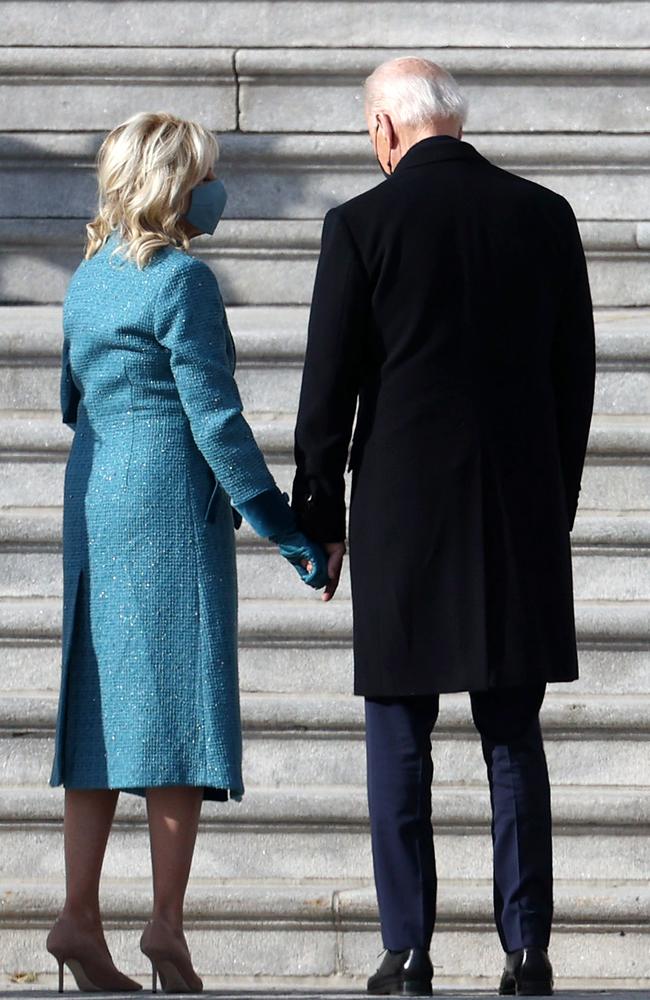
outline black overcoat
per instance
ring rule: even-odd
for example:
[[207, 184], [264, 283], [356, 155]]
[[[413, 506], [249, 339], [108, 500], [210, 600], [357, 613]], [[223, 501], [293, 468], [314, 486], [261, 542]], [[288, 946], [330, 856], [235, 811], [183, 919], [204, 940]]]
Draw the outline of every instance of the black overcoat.
[[593, 402], [595, 355], [592, 309], [584, 255], [574, 214], [562, 196], [492, 165], [469, 144], [449, 137], [430, 137], [407, 151], [389, 180], [327, 213], [313, 299], [296, 435], [296, 476], [292, 500], [307, 533], [325, 542], [345, 538], [344, 475], [357, 404], [356, 427], [350, 453], [352, 476], [349, 541], [354, 619], [355, 692], [370, 696], [394, 696], [480, 689], [539, 681], [568, 681], [578, 676], [569, 535], [576, 511]]

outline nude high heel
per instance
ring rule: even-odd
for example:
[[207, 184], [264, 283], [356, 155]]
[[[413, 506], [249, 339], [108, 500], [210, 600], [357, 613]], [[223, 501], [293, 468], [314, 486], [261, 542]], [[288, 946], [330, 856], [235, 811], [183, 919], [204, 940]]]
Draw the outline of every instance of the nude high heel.
[[144, 929], [140, 943], [141, 950], [151, 963], [152, 969], [152, 993], [157, 993], [158, 978], [164, 993], [198, 993], [203, 991], [203, 982], [194, 971], [185, 942], [176, 937], [158, 922], [151, 921]]
[[59, 918], [47, 938], [46, 949], [56, 959], [58, 966], [58, 991], [61, 995], [64, 991], [64, 969], [66, 964], [72, 974], [79, 990], [83, 992], [126, 992], [141, 990], [141, 985], [120, 972], [115, 967], [109, 955], [93, 941], [92, 936], [79, 931], [66, 920]]

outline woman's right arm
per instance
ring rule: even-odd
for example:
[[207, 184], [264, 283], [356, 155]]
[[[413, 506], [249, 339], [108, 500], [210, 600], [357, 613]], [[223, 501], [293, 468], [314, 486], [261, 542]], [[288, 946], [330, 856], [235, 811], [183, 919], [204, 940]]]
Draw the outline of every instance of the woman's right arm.
[[224, 308], [216, 279], [207, 266], [194, 258], [189, 258], [187, 265], [179, 269], [160, 290], [156, 305], [156, 337], [170, 353], [170, 364], [182, 405], [189, 421], [196, 444], [236, 508], [241, 512], [257, 533], [277, 543], [283, 556], [294, 565], [302, 579], [312, 587], [321, 588], [327, 581], [327, 561], [321, 547], [312, 543], [299, 530], [296, 517], [275, 483], [243, 413], [243, 406], [227, 352], [227, 327]]
[[228, 493], [234, 506], [242, 504], [266, 490], [275, 488], [275, 483], [243, 413], [243, 407], [227, 352], [227, 331], [224, 308], [216, 279], [208, 267], [194, 258], [188, 258], [164, 283], [158, 294], [155, 311], [156, 337], [169, 352], [171, 368], [183, 408], [188, 418], [195, 441], [217, 479]]

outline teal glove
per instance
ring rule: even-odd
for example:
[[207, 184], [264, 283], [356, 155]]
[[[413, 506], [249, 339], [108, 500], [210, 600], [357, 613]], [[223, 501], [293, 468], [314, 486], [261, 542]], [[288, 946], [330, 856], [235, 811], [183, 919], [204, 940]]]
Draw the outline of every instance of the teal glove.
[[[279, 550], [282, 556], [292, 564], [304, 582], [315, 589], [322, 589], [329, 582], [327, 555], [319, 544], [311, 541], [301, 531], [297, 530], [282, 537], [279, 543]], [[305, 560], [312, 563], [312, 569], [309, 573], [301, 563]]]
[[[329, 581], [327, 555], [319, 544], [310, 540], [299, 528], [296, 516], [289, 504], [287, 496], [277, 488], [265, 491], [242, 504], [238, 504], [236, 508], [256, 532], [257, 534], [278, 544], [280, 552], [296, 569], [303, 582], [315, 589], [322, 589]], [[312, 563], [312, 569], [309, 573], [300, 563], [304, 560]]]

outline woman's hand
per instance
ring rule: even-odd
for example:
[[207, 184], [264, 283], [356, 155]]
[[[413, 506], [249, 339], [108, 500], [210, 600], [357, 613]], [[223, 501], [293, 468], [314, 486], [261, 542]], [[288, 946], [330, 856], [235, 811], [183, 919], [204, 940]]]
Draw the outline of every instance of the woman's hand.
[[318, 543], [311, 540], [301, 531], [297, 530], [284, 536], [279, 543], [279, 550], [282, 556], [293, 565], [305, 584], [315, 589], [321, 589], [328, 584], [328, 558], [322, 546]]

